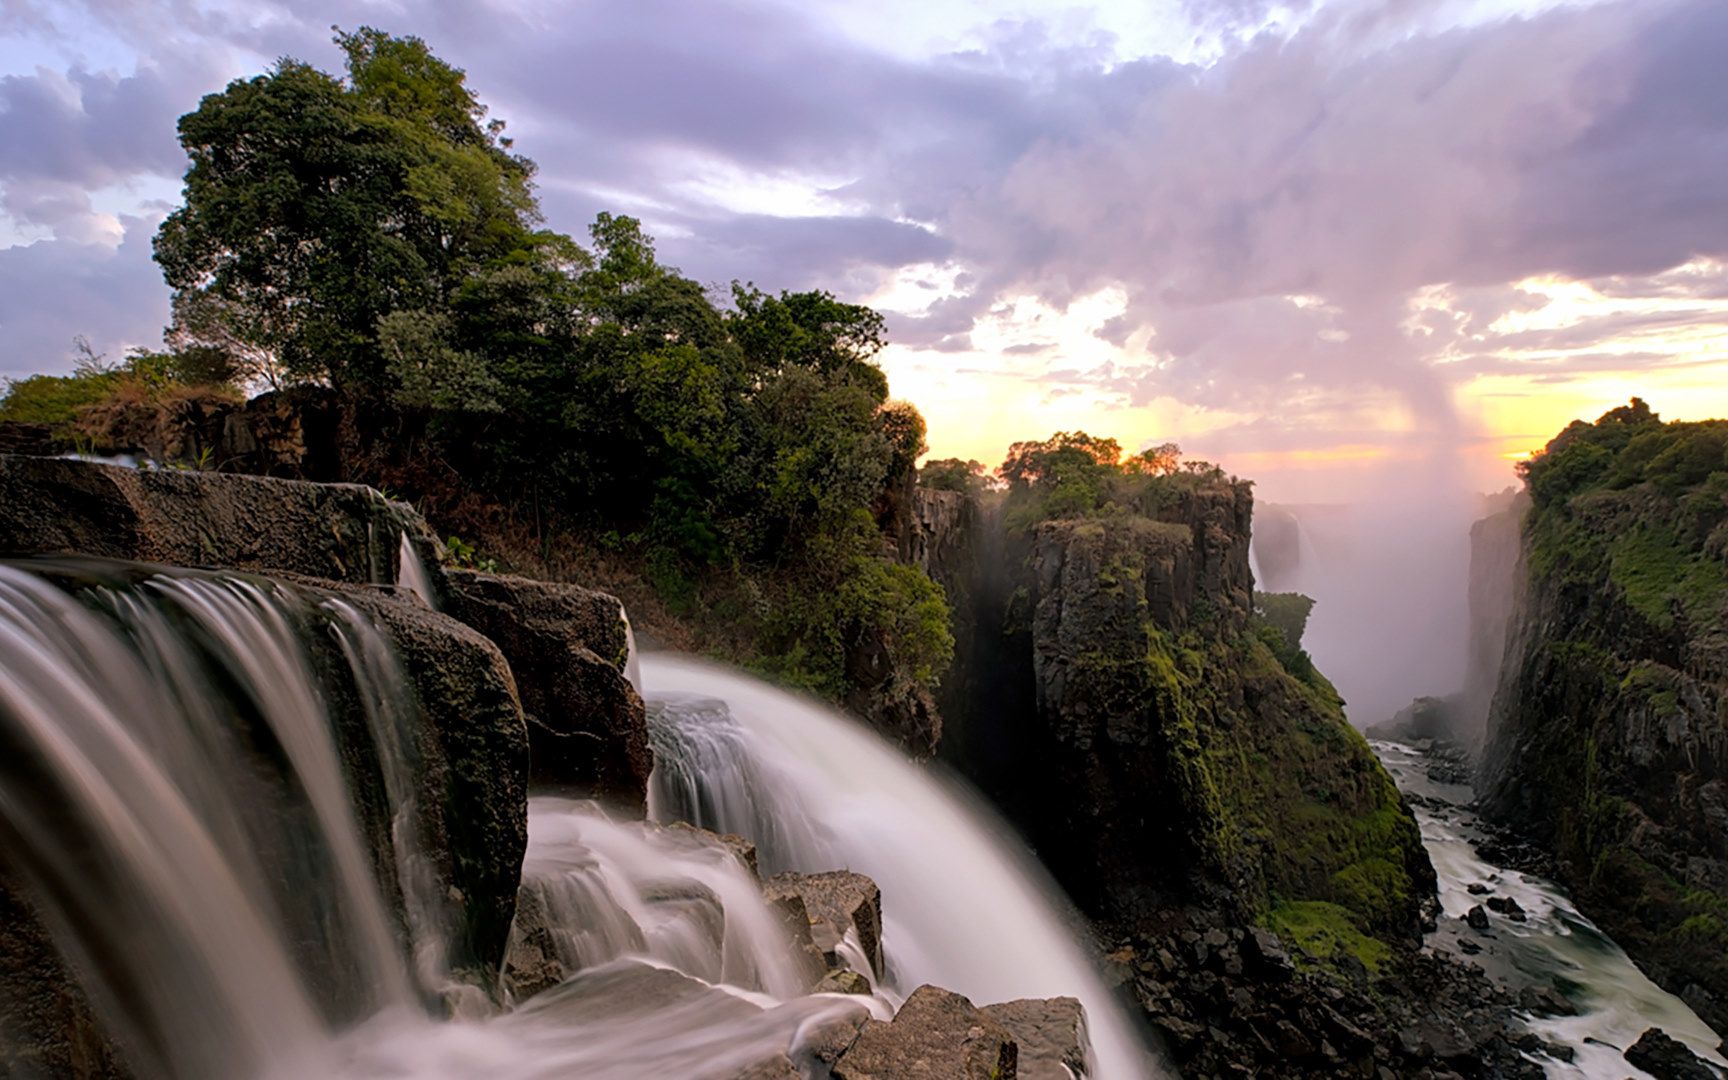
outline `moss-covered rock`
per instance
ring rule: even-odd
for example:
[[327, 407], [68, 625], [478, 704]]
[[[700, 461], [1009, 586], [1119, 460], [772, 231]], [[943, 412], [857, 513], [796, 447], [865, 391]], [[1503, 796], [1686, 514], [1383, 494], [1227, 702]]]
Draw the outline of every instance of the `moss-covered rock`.
[[1108, 515], [1038, 525], [1032, 559], [1030, 638], [1039, 716], [1045, 737], [1056, 815], [1040, 846], [1084, 907], [1114, 922], [1146, 922], [1172, 906], [1197, 902], [1230, 908], [1245, 920], [1326, 930], [1291, 938], [1326, 960], [1340, 943], [1370, 967], [1417, 939], [1422, 904], [1433, 892], [1433, 877], [1415, 822], [1363, 737], [1347, 723], [1338, 694], [1292, 642], [1275, 652], [1285, 632], [1255, 617], [1247, 559], [1251, 497], [1246, 484], [1216, 480], [1165, 506], [1158, 517]]

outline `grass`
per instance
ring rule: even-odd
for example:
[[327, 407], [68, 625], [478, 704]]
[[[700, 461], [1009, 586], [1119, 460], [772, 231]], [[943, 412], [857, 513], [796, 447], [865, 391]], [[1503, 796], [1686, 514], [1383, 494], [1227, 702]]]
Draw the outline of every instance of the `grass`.
[[1335, 963], [1341, 953], [1352, 956], [1372, 974], [1378, 974], [1391, 958], [1393, 952], [1386, 943], [1361, 931], [1349, 910], [1337, 904], [1324, 901], [1305, 900], [1278, 902], [1263, 916], [1263, 925], [1312, 961]]

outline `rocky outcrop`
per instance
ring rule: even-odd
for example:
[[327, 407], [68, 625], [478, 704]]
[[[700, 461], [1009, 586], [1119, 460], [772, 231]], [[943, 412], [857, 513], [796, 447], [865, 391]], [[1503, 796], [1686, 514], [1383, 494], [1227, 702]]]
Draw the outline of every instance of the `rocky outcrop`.
[[863, 875], [845, 870], [814, 874], [784, 873], [768, 878], [763, 884], [764, 895], [772, 903], [785, 906], [796, 897], [796, 908], [802, 908], [808, 924], [807, 936], [821, 954], [829, 970], [839, 969], [845, 962], [838, 949], [848, 933], [855, 937], [870, 969], [862, 974], [878, 980], [885, 971], [881, 949], [882, 917], [880, 892], [874, 881]]
[[1652, 1028], [1645, 1031], [1636, 1043], [1623, 1053], [1629, 1063], [1649, 1074], [1657, 1080], [1720, 1080], [1721, 1073], [1700, 1058], [1687, 1047], [1659, 1029]]
[[871, 1019], [831, 1069], [834, 1080], [1014, 1080], [1017, 1073], [1018, 1047], [1009, 1031], [960, 995], [931, 986], [921, 986], [907, 999], [890, 1023]]
[[1032, 557], [1030, 641], [1040, 723], [1049, 740], [1050, 784], [1061, 796], [1056, 807], [1057, 837], [1040, 845], [1085, 907], [1106, 917], [1137, 924], [1174, 904], [1214, 895], [1241, 906], [1245, 916], [1305, 926], [1338, 921], [1375, 940], [1415, 941], [1421, 900], [1431, 892], [1433, 878], [1414, 821], [1364, 740], [1346, 722], [1333, 688], [1293, 651], [1281, 658], [1251, 626], [1252, 581], [1246, 560], [1252, 502], [1246, 485], [1218, 481], [1168, 506], [1159, 520], [1120, 516], [1039, 525]]
[[71, 460], [0, 455], [0, 557], [65, 553], [178, 566], [285, 572], [341, 582], [395, 582], [404, 535], [427, 566], [438, 565], [438, 539], [412, 509], [363, 486], [298, 483], [267, 478], [171, 470], [140, 470]]
[[652, 764], [643, 702], [626, 678], [627, 629], [621, 604], [612, 596], [576, 586], [453, 569], [444, 574], [444, 611], [495, 641], [509, 661], [529, 723], [532, 783], [536, 788], [574, 796], [597, 798], [637, 818], [646, 814], [647, 781]]
[[1728, 473], [1722, 466], [1728, 423], [1663, 424], [1637, 401], [1591, 424], [1575, 423], [1529, 465], [1531, 507], [1522, 532], [1524, 580], [1508, 639], [1478, 783], [1487, 816], [1528, 834], [1557, 857], [1557, 872], [1585, 913], [1624, 946], [1655, 981], [1679, 995], [1718, 1030], [1728, 1028], [1728, 721]]
[[1049, 999], [1022, 999], [983, 1007], [982, 1014], [1003, 1027], [1018, 1045], [1018, 1076], [1023, 1080], [1081, 1080], [1089, 1075], [1089, 1043], [1083, 1006], [1074, 998], [1061, 997]]
[[[356, 607], [388, 640], [410, 684], [418, 734], [415, 770], [423, 847], [433, 858], [449, 906], [446, 917], [454, 928], [449, 963], [459, 978], [490, 991], [494, 988], [514, 912], [523, 854], [526, 848], [529, 737], [510, 667], [496, 645], [470, 627], [413, 602], [367, 587], [343, 586], [327, 592]], [[379, 860], [381, 881], [396, 880], [391, 816], [377, 798], [382, 789], [371, 732], [356, 727], [351, 713], [335, 718], [347, 738], [344, 752], [354, 773], [376, 777], [357, 792]], [[319, 586], [301, 582], [299, 589], [314, 597], [327, 593]]]
[[1332, 1080], [1337, 1077], [1422, 1078], [1464, 1077], [1485, 1080], [1541, 1080], [1545, 1071], [1529, 1055], [1566, 1051], [1545, 1045], [1515, 1020], [1511, 996], [1478, 968], [1466, 967], [1435, 953], [1421, 953], [1377, 977], [1353, 962], [1322, 971], [1266, 929], [1223, 925], [1214, 916], [1189, 910], [1176, 916], [1172, 928], [1126, 942], [1110, 956], [1117, 981], [1139, 1001], [1185, 1076], [1274, 1076], [1286, 1080]]

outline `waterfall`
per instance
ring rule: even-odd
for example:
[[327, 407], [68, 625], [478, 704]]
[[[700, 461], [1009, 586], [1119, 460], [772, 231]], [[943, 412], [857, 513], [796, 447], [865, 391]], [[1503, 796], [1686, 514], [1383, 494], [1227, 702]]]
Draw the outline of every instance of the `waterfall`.
[[191, 575], [104, 582], [80, 589], [83, 604], [31, 573], [0, 564], [0, 844], [45, 913], [59, 945], [93, 980], [86, 987], [146, 1076], [297, 1075], [332, 1025], [377, 1011], [410, 1008], [413, 1001], [383, 903], [367, 863], [318, 688], [297, 639], [289, 597], [251, 581]]
[[[642, 678], [656, 701], [655, 813], [754, 834], [766, 869], [858, 869], [883, 887], [887, 966], [873, 995], [807, 994], [808, 967], [754, 878], [729, 850], [693, 831], [612, 819], [594, 803], [533, 798], [513, 949], [544, 958], [539, 982], [503, 1011], [445, 970], [454, 920], [436, 857], [423, 846], [418, 799], [425, 766], [418, 706], [390, 643], [360, 610], [336, 597], [254, 578], [82, 560], [0, 564], [0, 852], [7, 887], [28, 895], [136, 1075], [188, 1080], [322, 1076], [334, 1080], [642, 1080], [663, 1077], [722, 1080], [783, 1055], [807, 1075], [822, 1075], [813, 1055], [833, 1023], [890, 1017], [903, 992], [927, 980], [965, 992], [979, 1003], [1073, 993], [1089, 1010], [1100, 1078], [1123, 1080], [1153, 1073], [1129, 1023], [1090, 970], [1052, 887], [996, 821], [841, 717], [740, 675], [661, 655], [641, 657]], [[839, 946], [857, 970], [870, 968], [855, 940]]]
[[430, 577], [407, 533], [403, 532], [400, 538], [396, 583], [398, 587], [416, 595], [435, 611], [439, 608], [437, 596]]
[[1094, 1075], [1110, 1080], [1158, 1075], [1132, 1021], [1096, 975], [1055, 886], [1003, 823], [954, 783], [906, 761], [881, 739], [827, 708], [746, 676], [689, 658], [650, 653], [641, 662], [651, 702], [656, 758], [650, 811], [657, 819], [683, 818], [705, 828], [744, 835], [757, 843], [762, 869], [816, 871], [842, 867], [870, 875], [883, 890], [884, 934], [891, 988], [906, 992], [927, 981], [962, 993], [981, 1005], [1022, 997], [1079, 997], [1086, 1009], [1098, 1068]]

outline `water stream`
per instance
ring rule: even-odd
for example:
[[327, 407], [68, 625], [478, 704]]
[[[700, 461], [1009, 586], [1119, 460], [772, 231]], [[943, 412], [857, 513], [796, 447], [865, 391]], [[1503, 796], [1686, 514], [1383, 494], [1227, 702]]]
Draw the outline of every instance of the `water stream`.
[[[1561, 887], [1545, 878], [1494, 865], [1482, 858], [1475, 845], [1487, 835], [1470, 806], [1474, 797], [1470, 787], [1429, 775], [1432, 762], [1427, 754], [1403, 743], [1376, 741], [1373, 746], [1402, 789], [1409, 794], [1437, 877], [1444, 916], [1427, 944], [1477, 965], [1516, 994], [1528, 988], [1557, 990], [1578, 1012], [1572, 1016], [1530, 1016], [1528, 1025], [1546, 1041], [1572, 1048], [1572, 1062], [1542, 1057], [1543, 1069], [1554, 1079], [1645, 1077], [1622, 1056], [1647, 1028], [1658, 1027], [1717, 1065], [1728, 1065], [1716, 1050], [1722, 1040], [1686, 1004], [1651, 981], [1623, 950], [1579, 912]], [[1468, 927], [1464, 915], [1493, 896], [1514, 899], [1526, 915], [1522, 922], [1492, 912], [1487, 933]]]

